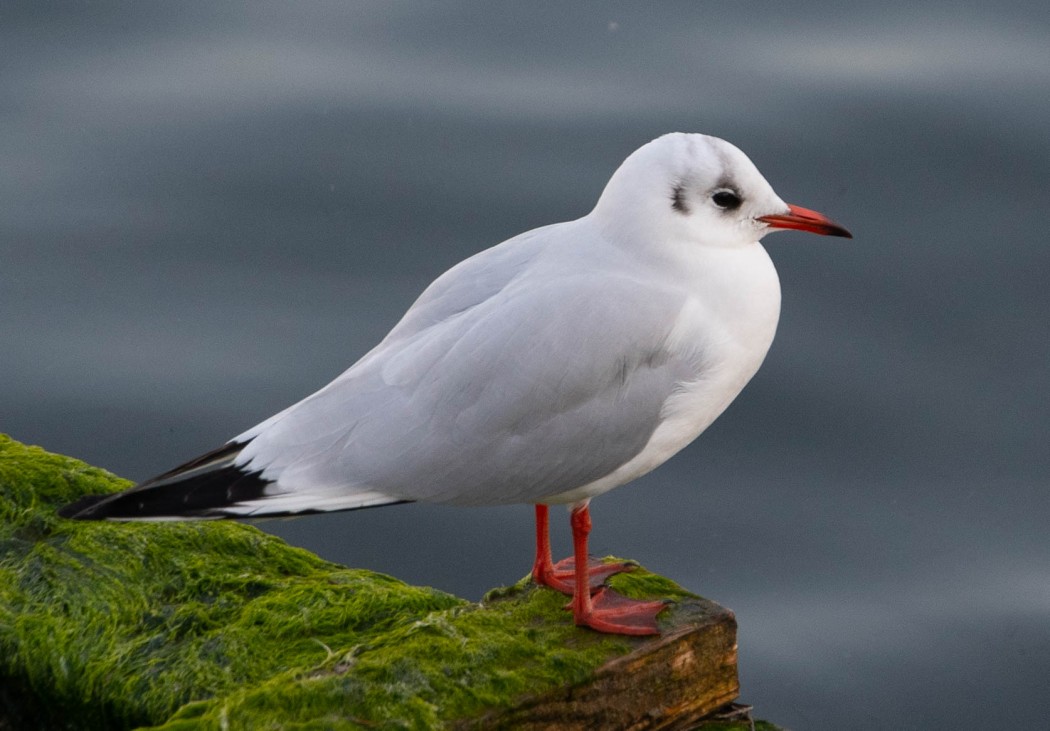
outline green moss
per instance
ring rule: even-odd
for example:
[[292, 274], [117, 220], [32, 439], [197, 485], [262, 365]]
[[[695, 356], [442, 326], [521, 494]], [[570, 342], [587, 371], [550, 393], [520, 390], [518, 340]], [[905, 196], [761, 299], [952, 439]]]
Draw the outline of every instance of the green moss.
[[[476, 605], [433, 589], [409, 586], [386, 575], [331, 564], [246, 525], [226, 522], [166, 523], [84, 523], [58, 519], [55, 509], [84, 495], [121, 490], [130, 483], [82, 462], [25, 446], [0, 434], [0, 683], [5, 689], [6, 723], [31, 718], [36, 727], [112, 729], [154, 725], [169, 729], [284, 729], [433, 728], [585, 679], [596, 667], [636, 646], [637, 640], [575, 629], [563, 608], [566, 597], [524, 582], [492, 593]], [[641, 570], [614, 578], [617, 590], [638, 597], [689, 597], [678, 585]]]
[[121, 490], [130, 483], [84, 463], [22, 445], [0, 434], [0, 678], [30, 690], [42, 723], [57, 726], [74, 717], [81, 728], [116, 728], [163, 722], [183, 703], [217, 696], [288, 673], [319, 667], [336, 652], [367, 643], [386, 632], [467, 602], [432, 589], [413, 587], [381, 574], [336, 566], [243, 524], [214, 522], [145, 524], [83, 523], [56, 518], [56, 508], [83, 495]]

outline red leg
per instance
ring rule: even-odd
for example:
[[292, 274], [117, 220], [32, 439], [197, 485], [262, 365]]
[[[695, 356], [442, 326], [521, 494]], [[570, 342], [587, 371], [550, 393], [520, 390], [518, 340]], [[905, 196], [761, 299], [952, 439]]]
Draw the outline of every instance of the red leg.
[[[554, 589], [568, 595], [574, 594], [574, 584], [576, 559], [572, 556], [553, 565], [549, 534], [549, 509], [547, 505], [537, 504], [535, 508], [536, 522], [536, 553], [531, 575], [534, 583]], [[613, 562], [609, 563], [588, 559], [585, 564], [591, 593], [599, 590], [608, 576], [635, 569], [635, 564], [624, 562]]]
[[560, 580], [561, 577], [556, 577], [553, 565], [549, 534], [549, 509], [548, 505], [536, 504], [535, 508], [536, 526], [536, 553], [531, 575], [534, 583], [552, 588], [565, 593], [571, 593], [572, 589], [570, 585]]
[[578, 626], [586, 626], [601, 632], [630, 635], [645, 635], [660, 634], [655, 617], [667, 604], [660, 601], [644, 601], [628, 599], [607, 588], [602, 588], [592, 599], [589, 586], [589, 579], [587, 569], [587, 542], [592, 523], [586, 503], [582, 506], [572, 509], [571, 518], [576, 566], [575, 587], [571, 604], [575, 622]]

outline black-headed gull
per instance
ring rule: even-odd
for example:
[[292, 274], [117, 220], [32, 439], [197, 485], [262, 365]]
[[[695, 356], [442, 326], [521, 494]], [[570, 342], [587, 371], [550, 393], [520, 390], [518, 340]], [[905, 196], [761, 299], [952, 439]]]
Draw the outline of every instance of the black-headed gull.
[[[582, 218], [529, 231], [460, 262], [429, 286], [382, 342], [327, 386], [205, 455], [119, 494], [87, 498], [63, 509], [62, 515], [79, 519], [144, 520], [270, 516], [355, 509], [412, 501], [475, 505], [526, 503], [536, 505], [537, 549], [532, 576], [536, 582], [572, 594], [575, 623], [606, 632], [652, 635], [662, 603], [631, 601], [600, 585], [606, 575], [629, 567], [588, 564], [589, 500], [653, 470], [697, 437], [729, 405], [760, 366], [773, 340], [781, 307], [776, 269], [759, 241], [768, 232], [786, 228], [849, 238], [850, 233], [821, 214], [784, 203], [740, 149], [714, 136], [676, 133], [660, 137], [631, 154], [613, 175], [593, 210]], [[554, 566], [548, 540], [548, 504], [570, 504], [575, 558]]]

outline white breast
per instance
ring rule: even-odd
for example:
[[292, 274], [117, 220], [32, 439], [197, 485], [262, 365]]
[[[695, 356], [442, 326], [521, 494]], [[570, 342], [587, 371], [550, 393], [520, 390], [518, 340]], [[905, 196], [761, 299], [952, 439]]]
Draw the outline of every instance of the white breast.
[[688, 364], [692, 377], [680, 382], [664, 403], [661, 422], [641, 452], [612, 473], [591, 483], [551, 499], [551, 503], [570, 503], [591, 498], [632, 480], [656, 468], [699, 436], [728, 406], [757, 371], [772, 343], [780, 313], [780, 288], [775, 269], [764, 249], [757, 242], [753, 247], [715, 251], [706, 264], [684, 274], [691, 279], [691, 295], [682, 308], [668, 339], [668, 352]]

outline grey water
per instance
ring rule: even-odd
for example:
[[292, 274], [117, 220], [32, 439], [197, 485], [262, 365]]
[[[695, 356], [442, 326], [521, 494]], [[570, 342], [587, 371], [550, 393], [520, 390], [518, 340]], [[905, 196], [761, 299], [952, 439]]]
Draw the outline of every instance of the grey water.
[[[213, 447], [329, 381], [381, 338], [429, 281], [460, 259], [526, 229], [585, 214], [622, 158], [667, 130], [701, 131], [727, 138], [747, 152], [785, 200], [824, 212], [853, 230], [852, 242], [783, 232], [765, 241], [782, 279], [783, 313], [777, 339], [759, 375], [709, 431], [660, 470], [594, 501], [593, 552], [629, 556], [736, 611], [743, 699], [761, 716], [793, 729], [1041, 728], [1050, 712], [1050, 412], [1047, 395], [1050, 306], [1050, 10], [1045, 2], [847, 5], [832, 3], [266, 3], [0, 2], [0, 431], [140, 480]], [[412, 505], [267, 523], [261, 527], [333, 560], [477, 599], [489, 587], [516, 581], [530, 568], [530, 508], [466, 509]], [[556, 546], [568, 552], [567, 521], [556, 511]]]

